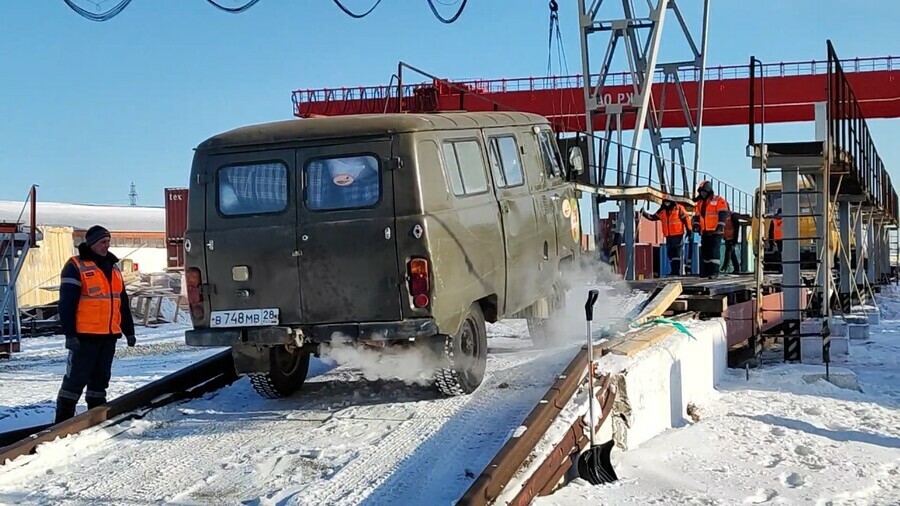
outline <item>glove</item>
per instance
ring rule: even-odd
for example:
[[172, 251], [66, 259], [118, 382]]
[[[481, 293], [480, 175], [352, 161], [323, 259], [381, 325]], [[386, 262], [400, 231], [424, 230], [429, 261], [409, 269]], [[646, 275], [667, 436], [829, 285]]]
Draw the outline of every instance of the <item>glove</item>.
[[132, 335], [128, 336], [126, 336], [126, 340], [128, 348], [129, 347], [134, 347], [136, 344], [136, 337]]
[[719, 224], [718, 224], [715, 230], [715, 234], [719, 235], [723, 235], [725, 230], [725, 225], [721, 223]]
[[700, 227], [699, 223], [694, 223], [692, 226], [692, 231], [696, 233], [700, 233]]
[[65, 338], [65, 348], [71, 351], [78, 351], [80, 348], [80, 343], [78, 337], [74, 335], [67, 335]]

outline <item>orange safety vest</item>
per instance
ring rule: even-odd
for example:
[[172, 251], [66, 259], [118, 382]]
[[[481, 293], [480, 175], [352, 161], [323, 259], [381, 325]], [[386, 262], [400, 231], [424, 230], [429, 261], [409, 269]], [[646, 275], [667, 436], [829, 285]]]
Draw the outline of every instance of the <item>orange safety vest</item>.
[[782, 240], [783, 234], [782, 226], [783, 224], [781, 218], [775, 218], [773, 221], [773, 240]]
[[668, 210], [662, 207], [657, 213], [660, 219], [662, 226], [663, 235], [667, 237], [683, 235], [685, 230], [684, 225], [684, 220], [686, 216], [686, 212], [682, 206], [677, 203], [672, 209]]
[[81, 334], [95, 334], [108, 335], [121, 333], [121, 295], [124, 290], [124, 279], [117, 265], [113, 265], [112, 272], [112, 282], [108, 281], [102, 270], [93, 261], [81, 259], [77, 256], [70, 259], [80, 271], [81, 293], [76, 312], [76, 333]]
[[726, 221], [724, 235], [724, 239], [730, 241], [735, 239], [735, 229], [732, 218], [730, 213]]
[[728, 211], [728, 205], [725, 199], [719, 196], [715, 196], [703, 200], [699, 205], [695, 207], [695, 214], [699, 219], [701, 232], [714, 232], [718, 225], [718, 215], [720, 211]]

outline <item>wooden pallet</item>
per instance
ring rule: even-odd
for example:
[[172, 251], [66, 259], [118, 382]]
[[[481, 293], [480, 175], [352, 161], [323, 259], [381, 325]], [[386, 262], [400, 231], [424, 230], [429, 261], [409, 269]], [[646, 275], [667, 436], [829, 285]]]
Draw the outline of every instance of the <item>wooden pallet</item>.
[[163, 300], [168, 299], [173, 300], [176, 306], [176, 311], [182, 308], [186, 303], [184, 296], [167, 291], [149, 291], [149, 293], [140, 293], [134, 294], [130, 300], [135, 324], [149, 327], [153, 327], [162, 323], [175, 323], [163, 317], [162, 312], [162, 304]]

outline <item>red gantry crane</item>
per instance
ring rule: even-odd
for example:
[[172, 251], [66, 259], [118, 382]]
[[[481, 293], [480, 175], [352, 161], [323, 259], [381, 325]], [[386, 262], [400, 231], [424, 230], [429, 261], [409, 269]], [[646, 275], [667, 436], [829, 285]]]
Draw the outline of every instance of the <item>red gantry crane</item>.
[[[396, 85], [385, 85], [297, 90], [293, 92], [294, 115], [301, 118], [404, 111], [415, 112], [514, 110], [539, 114], [549, 118], [560, 133], [585, 131], [585, 105], [582, 75], [514, 78], [456, 81], [435, 79], [427, 83], [401, 85], [402, 101], [398, 108]], [[761, 121], [764, 108], [765, 123], [814, 121], [814, 103], [826, 101], [826, 61], [804, 61], [766, 64], [757, 78], [765, 95], [765, 104], [761, 107], [757, 104], [755, 121]], [[900, 57], [883, 57], [846, 59], [841, 62], [866, 118], [900, 118]], [[708, 67], [705, 77], [703, 126], [747, 125], [749, 117], [750, 65]], [[663, 85], [661, 71], [656, 73], [656, 85], [652, 89], [653, 100], [660, 107], [662, 127], [683, 128], [687, 126], [676, 87]], [[608, 103], [628, 103], [635, 91], [627, 72], [610, 76], [611, 85], [604, 90], [604, 101]], [[692, 113], [696, 115], [699, 77], [698, 70], [679, 71], [685, 99]], [[599, 113], [595, 117], [595, 130], [603, 130], [606, 120], [605, 115]], [[634, 114], [624, 117], [623, 128], [634, 128]]]

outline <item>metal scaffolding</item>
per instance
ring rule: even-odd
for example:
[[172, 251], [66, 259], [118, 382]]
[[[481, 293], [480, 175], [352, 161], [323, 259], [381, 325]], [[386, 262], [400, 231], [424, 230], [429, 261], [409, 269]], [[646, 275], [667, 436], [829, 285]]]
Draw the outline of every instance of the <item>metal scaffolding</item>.
[[[700, 148], [709, 8], [709, 0], [705, 0], [701, 28], [701, 45], [696, 44], [676, 0], [647, 0], [647, 10], [639, 14], [629, 0], [593, 0], [589, 9], [585, 0], [578, 0], [583, 75], [591, 77], [583, 79], [587, 131], [590, 138], [595, 137], [594, 121], [599, 116], [606, 116], [605, 128], [598, 142], [588, 142], [588, 165], [591, 169], [591, 184], [598, 189], [593, 205], [594, 231], [599, 233], [599, 188], [620, 190], [619, 194], [606, 192], [606, 199], [619, 201], [620, 207], [616, 229], [625, 245], [625, 279], [634, 279], [635, 204], [636, 200], [658, 200], [660, 194], [676, 197], [692, 206], [691, 193], [696, 187]], [[669, 11], [679, 26], [691, 53], [681, 60], [665, 63], [658, 62], [664, 25]], [[661, 114], [666, 98], [674, 94], [679, 101], [687, 124], [687, 134], [674, 135], [663, 129]], [[608, 86], [621, 83], [610, 83], [611, 76], [621, 77], [621, 72], [612, 69], [620, 47], [626, 59], [628, 68], [624, 81], [633, 88], [633, 93], [611, 96], [603, 91]], [[592, 34], [608, 32], [609, 38], [597, 78], [593, 77], [589, 45]], [[646, 181], [639, 181], [641, 144], [645, 127], [649, 134], [653, 150], [651, 177]], [[694, 114], [690, 111], [680, 76], [687, 70], [694, 70], [699, 80], [697, 107]], [[620, 1], [622, 8], [613, 19], [598, 20], [602, 6], [615, 6]], [[635, 121], [629, 149], [623, 154], [623, 133], [632, 114]], [[608, 184], [600, 175], [615, 164], [616, 184]], [[686, 165], [684, 150], [686, 144], [694, 145], [693, 166]], [[660, 104], [656, 104], [651, 93], [654, 87], [661, 87]], [[618, 152], [619, 156], [611, 157], [612, 152]]]
[[16, 289], [16, 282], [30, 250], [38, 246], [38, 242], [42, 237], [36, 226], [36, 185], [33, 185], [16, 220], [11, 222], [0, 222], [0, 358], [8, 358], [11, 354], [19, 351], [21, 338], [21, 322]]
[[[756, 111], [756, 104], [765, 104], [765, 78], [757, 80], [755, 70], [759, 61], [751, 57], [751, 101], [748, 155], [752, 157], [752, 166], [760, 170], [760, 182], [754, 212], [754, 231], [758, 253], [757, 290], [766, 271], [780, 270], [782, 274], [783, 308], [784, 323], [778, 334], [784, 339], [784, 359], [798, 362], [810, 350], [801, 350], [803, 342], [812, 343], [821, 337], [821, 359], [827, 366], [831, 360], [832, 331], [838, 323], [844, 325], [855, 312], [864, 316], [877, 310], [874, 299], [877, 284], [891, 279], [891, 246], [887, 233], [898, 226], [897, 194], [875, 146], [859, 104], [830, 41], [828, 41], [826, 101], [816, 107], [816, 135], [814, 141], [770, 143], [765, 138], [765, 117]], [[758, 356], [767, 336], [758, 332], [751, 345]], [[762, 308], [756, 308], [756, 329], [761, 328], [766, 315]], [[769, 174], [780, 175], [780, 184], [767, 181]], [[761, 126], [760, 141], [756, 142], [756, 122]], [[834, 313], [839, 313], [844, 321], [835, 322]], [[765, 247], [777, 244], [774, 251]]]

